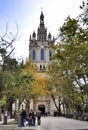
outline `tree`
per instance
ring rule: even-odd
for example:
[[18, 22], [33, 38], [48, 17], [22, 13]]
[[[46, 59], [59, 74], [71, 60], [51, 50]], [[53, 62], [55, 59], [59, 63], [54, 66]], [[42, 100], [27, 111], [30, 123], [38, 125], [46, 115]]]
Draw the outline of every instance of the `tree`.
[[82, 0], [82, 5], [80, 6], [80, 10], [81, 8], [83, 12], [81, 12], [83, 13], [79, 15], [80, 21], [81, 23], [82, 21], [83, 25], [86, 25], [86, 32], [88, 28], [88, 0], [84, 0], [86, 1]]
[[5, 68], [4, 68], [6, 64], [7, 60], [11, 55], [15, 48], [14, 48], [13, 44], [16, 40], [18, 35], [18, 27], [16, 23], [16, 33], [15, 34], [11, 32], [8, 31], [8, 24], [6, 24], [6, 30], [4, 34], [0, 35], [0, 53], [1, 61], [0, 61], [2, 65], [2, 70], [4, 71]]
[[37, 72], [36, 74], [35, 72], [33, 83], [32, 81], [33, 92], [35, 96], [35, 99], [42, 98], [46, 97], [47, 95], [47, 86], [46, 88], [47, 79], [45, 75], [44, 78], [42, 74]]
[[[15, 42], [18, 35], [18, 27], [16, 24], [16, 33], [12, 33], [8, 31], [8, 24], [6, 24], [6, 30], [4, 34], [0, 34], [0, 74], [1, 72], [0, 81], [1, 81], [0, 84], [0, 96], [1, 94], [0, 100], [3, 98], [6, 93], [5, 90], [6, 90], [6, 86], [7, 86], [5, 81], [6, 75], [5, 74], [8, 70], [8, 74], [10, 70], [11, 73], [12, 68], [10, 67], [14, 65], [10, 65], [17, 60], [13, 59], [11, 59], [11, 55], [13, 52], [15, 48], [14, 49], [13, 43]], [[14, 63], [15, 65], [18, 63]], [[7, 97], [6, 99], [8, 99]]]
[[37, 66], [34, 65], [36, 64], [31, 63], [33, 62], [27, 61], [24, 66], [23, 69], [23, 73], [24, 77], [23, 78], [25, 79], [21, 80], [23, 82], [21, 82], [23, 87], [24, 99], [23, 101], [25, 102], [28, 113], [30, 109], [30, 102], [33, 101], [38, 98], [43, 97], [46, 95], [46, 90], [45, 92], [46, 84], [45, 86], [46, 82], [46, 78], [44, 77], [42, 77], [42, 75], [37, 73]]
[[[15, 34], [12, 33], [8, 31], [8, 24], [6, 24], [6, 29], [5, 33], [0, 35], [0, 63], [1, 67], [0, 65], [2, 71], [2, 75], [3, 77], [3, 73], [7, 67], [7, 64], [8, 60], [12, 59], [10, 57], [15, 48], [14, 48], [13, 44], [16, 40], [18, 33], [18, 27], [16, 24], [16, 30], [17, 30]], [[0, 86], [2, 86], [2, 90], [4, 85], [2, 85], [3, 81], [2, 81]], [[4, 80], [4, 77], [3, 78]]]
[[12, 105], [15, 101], [16, 100], [16, 96], [14, 95], [16, 95], [14, 89], [16, 88], [15, 83], [16, 85], [16, 79], [18, 74], [21, 73], [21, 68], [17, 61], [15, 60], [17, 59], [9, 59], [10, 62], [7, 62], [7, 66], [4, 72], [3, 73], [3, 78], [4, 76], [3, 80], [3, 84], [4, 86], [2, 91], [2, 95], [5, 96], [6, 96], [6, 103], [5, 108], [8, 109], [9, 113], [10, 111], [11, 117], [12, 115]]
[[62, 93], [61, 80], [59, 68], [58, 63], [55, 59], [51, 64], [50, 66], [50, 70], [49, 68], [47, 75], [49, 75], [47, 77], [48, 81], [46, 82], [47, 92], [48, 94], [52, 99], [56, 108], [59, 113], [60, 116], [61, 112], [61, 108], [62, 100], [61, 101], [62, 97]]
[[[69, 15], [62, 26], [59, 30], [59, 34], [60, 42], [56, 45], [55, 50], [54, 60], [53, 67], [50, 69], [52, 70], [50, 74], [52, 75], [50, 76], [51, 80], [52, 86], [49, 86], [49, 89], [52, 90], [57, 90], [55, 86], [58, 86], [60, 90], [59, 91], [61, 94], [63, 100], [63, 104], [67, 109], [67, 115], [70, 110], [75, 109], [78, 111], [78, 107], [81, 106], [81, 109], [84, 113], [85, 103], [85, 99], [87, 98], [88, 92], [88, 81], [87, 83], [88, 77], [88, 57], [87, 53], [88, 55], [88, 20], [87, 16], [88, 8], [88, 2], [84, 2], [83, 5], [84, 13], [76, 18], [77, 19], [72, 18], [71, 19]], [[59, 81], [57, 84], [57, 80]], [[79, 105], [78, 103], [79, 101]], [[54, 91], [55, 92], [57, 91]]]
[[[86, 32], [83, 26], [81, 26], [79, 19], [72, 19], [69, 17], [67, 17], [66, 21], [60, 29], [60, 43], [57, 48], [56, 59], [57, 61], [58, 59], [58, 65], [60, 69], [60, 74], [62, 75], [63, 81], [64, 84], [64, 81], [68, 81], [72, 84], [67, 83], [65, 86], [66, 89], [68, 84], [69, 88], [71, 85], [70, 94], [73, 93], [71, 99], [74, 104], [77, 103], [73, 101], [77, 101], [73, 98], [75, 98], [73, 94], [75, 93], [77, 93], [77, 95], [81, 97], [81, 104], [82, 110], [84, 113], [85, 93], [85, 86], [87, 89], [88, 83], [87, 84], [88, 76], [88, 66], [87, 68], [88, 60], [87, 62], [88, 56], [87, 57], [88, 49], [88, 40], [87, 36], [88, 31], [86, 29]], [[69, 94], [69, 98], [70, 100], [70, 96]], [[74, 90], [74, 93], [73, 92]]]

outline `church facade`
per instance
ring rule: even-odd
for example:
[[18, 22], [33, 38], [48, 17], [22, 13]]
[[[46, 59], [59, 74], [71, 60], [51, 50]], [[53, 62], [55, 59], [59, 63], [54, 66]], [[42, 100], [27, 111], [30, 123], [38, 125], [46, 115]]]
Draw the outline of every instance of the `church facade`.
[[[29, 45], [29, 60], [31, 61], [36, 65], [38, 69], [38, 73], [42, 73], [42, 75], [45, 75], [47, 69], [48, 71], [49, 67], [49, 66], [52, 61], [52, 57], [54, 52], [53, 47], [53, 46], [55, 42], [54, 37], [53, 38], [50, 32], [48, 34], [47, 32], [47, 28], [45, 27], [44, 20], [44, 15], [42, 11], [41, 10], [40, 18], [40, 22], [39, 26], [37, 30], [37, 33], [35, 33], [35, 30], [32, 34], [31, 36], [30, 34]], [[53, 114], [54, 110], [55, 112], [55, 107], [52, 101], [48, 96], [48, 98], [44, 97], [44, 98], [37, 100], [33, 101], [33, 102], [32, 106], [34, 111], [38, 111], [39, 110], [43, 112], [43, 113], [48, 112], [51, 114]]]

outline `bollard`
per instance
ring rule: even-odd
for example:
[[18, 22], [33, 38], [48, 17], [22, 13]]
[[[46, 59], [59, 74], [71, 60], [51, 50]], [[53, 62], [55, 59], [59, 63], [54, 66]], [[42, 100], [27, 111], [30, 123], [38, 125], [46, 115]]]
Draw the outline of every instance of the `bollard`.
[[4, 124], [7, 124], [7, 116], [4, 116]]
[[21, 116], [22, 115], [18, 114], [18, 127], [21, 127]]

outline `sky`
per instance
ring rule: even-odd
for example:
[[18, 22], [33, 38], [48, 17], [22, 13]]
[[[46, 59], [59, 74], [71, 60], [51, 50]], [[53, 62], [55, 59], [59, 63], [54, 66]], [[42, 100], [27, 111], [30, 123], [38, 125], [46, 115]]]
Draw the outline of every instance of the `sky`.
[[80, 8], [79, 7], [82, 3], [82, 1], [80, 0], [0, 0], [0, 35], [4, 34], [6, 27], [7, 22], [8, 24], [8, 30], [14, 34], [16, 33], [16, 23], [18, 26], [18, 35], [17, 39], [14, 44], [15, 49], [14, 54], [13, 53], [14, 58], [20, 59], [24, 58], [22, 59], [28, 58], [29, 54], [29, 40], [30, 34], [32, 34], [35, 29], [35, 33], [36, 32], [40, 22], [40, 18], [41, 10], [42, 10], [44, 15], [44, 19], [45, 27], [47, 27], [47, 31], [50, 32], [55, 38], [58, 34], [58, 31], [65, 21], [66, 18], [70, 15], [71, 18], [76, 18], [81, 12]]

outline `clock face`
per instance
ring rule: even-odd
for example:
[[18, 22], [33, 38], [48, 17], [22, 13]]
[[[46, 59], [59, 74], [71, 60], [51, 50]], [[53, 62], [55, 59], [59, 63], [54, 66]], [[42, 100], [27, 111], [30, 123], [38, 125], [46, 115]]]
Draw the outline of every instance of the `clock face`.
[[41, 48], [44, 48], [44, 45], [42, 43]]
[[44, 43], [42, 41], [41, 48], [44, 48]]

